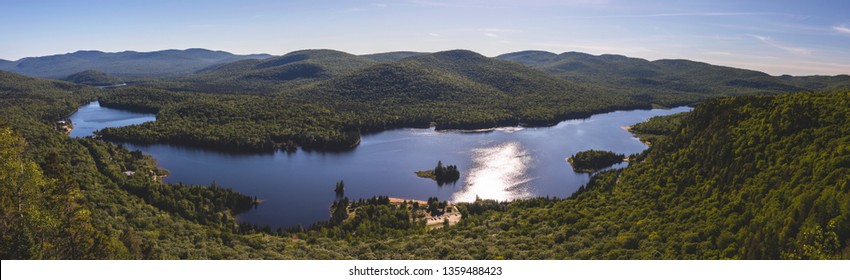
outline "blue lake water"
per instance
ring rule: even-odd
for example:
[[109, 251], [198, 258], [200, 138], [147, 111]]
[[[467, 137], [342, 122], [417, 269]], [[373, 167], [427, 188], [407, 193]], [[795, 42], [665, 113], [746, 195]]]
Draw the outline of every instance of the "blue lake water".
[[103, 107], [102, 108], [96, 100], [79, 108], [70, 118], [74, 127], [70, 134], [71, 137], [84, 137], [92, 135], [96, 131], [106, 127], [118, 127], [141, 123], [149, 121], [156, 121], [155, 115], [151, 114], [138, 113]]
[[[208, 184], [214, 180], [217, 184], [235, 189], [248, 195], [259, 197], [264, 202], [255, 209], [240, 215], [240, 220], [278, 228], [301, 224], [306, 226], [329, 217], [329, 207], [336, 197], [334, 186], [337, 181], [345, 180], [345, 196], [352, 199], [367, 198], [378, 195], [423, 200], [432, 197], [458, 202], [471, 201], [478, 197], [485, 199], [509, 200], [540, 196], [567, 197], [590, 180], [588, 174], [573, 172], [566, 158], [580, 151], [591, 149], [608, 150], [628, 155], [648, 148], [623, 128], [644, 121], [650, 117], [689, 111], [689, 106], [671, 109], [635, 110], [598, 114], [586, 119], [564, 121], [552, 127], [534, 128], [513, 127], [473, 132], [449, 131], [435, 131], [431, 129], [397, 129], [363, 136], [359, 147], [347, 152], [321, 152], [300, 150], [294, 153], [237, 154], [163, 144], [149, 145], [124, 144], [129, 148], [140, 150], [155, 157], [161, 166], [171, 171], [166, 183]], [[92, 131], [105, 127], [115, 127], [155, 120], [155, 116], [100, 107], [96, 101], [80, 108], [71, 118], [76, 127], [71, 135], [77, 137], [90, 135]], [[413, 171], [432, 169], [438, 161], [458, 166], [462, 176], [457, 183], [439, 186], [434, 181], [417, 177]]]

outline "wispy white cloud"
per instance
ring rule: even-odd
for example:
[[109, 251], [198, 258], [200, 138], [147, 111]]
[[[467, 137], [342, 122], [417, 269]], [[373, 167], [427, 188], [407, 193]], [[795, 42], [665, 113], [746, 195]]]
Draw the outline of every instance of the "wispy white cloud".
[[527, 45], [533, 48], [551, 49], [553, 51], [579, 51], [600, 54], [604, 54], [608, 53], [613, 54], [620, 54], [633, 55], [655, 53], [656, 50], [644, 47], [624, 44], [597, 44], [585, 42], [571, 43], [556, 43], [540, 42], [538, 43], [528, 43]]
[[352, 13], [369, 11], [388, 8], [389, 6], [388, 4], [382, 3], [374, 3], [369, 6], [363, 7], [355, 7], [343, 10], [343, 13]]
[[494, 38], [499, 38], [510, 37], [509, 34], [521, 33], [524, 31], [520, 29], [505, 28], [491, 27], [489, 28], [463, 28], [447, 30], [453, 33], [469, 33], [480, 34], [478, 35]]
[[611, 6], [611, 1], [607, 0], [528, 0], [524, 1], [506, 0], [469, 0], [465, 1], [447, 0], [409, 0], [408, 2], [418, 6], [452, 8], [477, 8], [481, 9], [494, 8], [511, 8], [520, 7], [524, 8], [533, 7], [557, 7], [561, 6], [572, 7], [591, 7], [602, 8]]
[[428, 35], [434, 37], [439, 37], [440, 35], [440, 34], [432, 32], [429, 32]]
[[748, 56], [744, 56], [733, 60], [707, 60], [706, 62], [719, 65], [738, 67], [748, 69], [759, 69], [773, 75], [791, 74], [792, 75], [802, 75], [823, 74], [828, 75], [849, 74], [845, 69], [850, 69], [850, 64], [812, 61], [807, 59], [795, 60], [789, 60], [788, 58], [768, 57], [771, 60], [753, 60], [753, 57]]
[[477, 29], [477, 31], [487, 32], [496, 33], [517, 33], [522, 32], [522, 30], [516, 29], [495, 28], [494, 28], [479, 28], [481, 29]]
[[765, 42], [770, 40], [770, 38], [764, 36], [754, 35], [750, 34], [752, 35], [748, 35], [758, 40]]
[[808, 56], [812, 54], [812, 51], [809, 49], [789, 46], [781, 44], [769, 37], [756, 35], [749, 35], [749, 36], [758, 40], [772, 47], [777, 48], [792, 54], [804, 56]]
[[710, 52], [705, 52], [703, 53], [707, 55], [722, 56], [729, 56], [733, 55], [733, 54], [729, 52], [715, 51], [708, 51]]
[[836, 25], [838, 26], [833, 26], [832, 29], [840, 33], [846, 34], [850, 35], [850, 28], [849, 28], [845, 25]]
[[504, 28], [498, 28], [492, 27], [490, 28], [465, 28], [451, 29], [448, 31], [457, 32], [463, 32], [484, 33], [503, 34], [514, 33], [520, 33], [525, 32], [520, 29]]
[[713, 26], [724, 29], [732, 29], [750, 33], [769, 33], [776, 34], [778, 33], [794, 35], [834, 35], [836, 31], [840, 32], [837, 28], [846, 27], [848, 26], [832, 26], [814, 25], [794, 23], [798, 21], [774, 20], [761, 25], [745, 24], [736, 24], [726, 23], [710, 24]]
[[351, 13], [362, 12], [370, 10], [371, 9], [363, 8], [350, 8], [342, 11], [344, 13]]
[[799, 17], [799, 16], [790, 14], [767, 12], [685, 12], [683, 13], [664, 13], [642, 14], [633, 14], [611, 15], [585, 16], [567, 16], [567, 18], [601, 19], [608, 18], [643, 18], [666, 17], [731, 17], [754, 16], [780, 16]]
[[187, 28], [200, 29], [221, 28], [229, 26], [225, 24], [211, 23], [213, 24], [191, 24], [186, 26]]

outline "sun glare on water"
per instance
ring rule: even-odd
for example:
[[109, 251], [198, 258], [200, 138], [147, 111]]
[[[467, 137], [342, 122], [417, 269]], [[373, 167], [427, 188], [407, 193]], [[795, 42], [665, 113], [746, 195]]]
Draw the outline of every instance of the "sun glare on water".
[[530, 196], [526, 185], [531, 179], [527, 178], [525, 173], [529, 166], [531, 158], [518, 142], [508, 142], [496, 146], [477, 149], [473, 150], [473, 166], [468, 175], [463, 189], [452, 195], [452, 202], [472, 202], [478, 197], [482, 199], [491, 199], [502, 201], [526, 198]]

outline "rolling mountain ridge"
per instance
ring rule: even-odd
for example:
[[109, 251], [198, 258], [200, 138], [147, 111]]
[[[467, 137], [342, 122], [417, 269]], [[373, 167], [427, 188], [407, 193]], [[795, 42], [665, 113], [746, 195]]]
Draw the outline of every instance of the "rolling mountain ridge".
[[72, 74], [87, 70], [95, 70], [124, 78], [172, 77], [191, 74], [201, 69], [214, 65], [222, 64], [250, 58], [266, 58], [271, 56], [265, 54], [243, 55], [236, 55], [222, 51], [214, 51], [203, 49], [189, 49], [185, 50], [167, 50], [148, 52], [127, 51], [112, 53], [97, 51], [79, 51], [72, 53], [38, 57], [29, 57], [14, 61], [0, 62], [0, 70], [12, 72], [40, 78], [62, 79]]

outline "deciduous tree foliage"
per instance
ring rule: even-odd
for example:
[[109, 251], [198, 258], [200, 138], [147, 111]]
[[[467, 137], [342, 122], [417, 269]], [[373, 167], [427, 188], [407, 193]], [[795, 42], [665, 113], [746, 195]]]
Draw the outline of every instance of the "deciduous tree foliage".
[[[218, 187], [167, 185], [153, 179], [162, 173], [151, 158], [99, 140], [71, 138], [56, 130], [55, 123], [92, 98], [138, 89], [100, 90], [67, 83], [41, 80], [0, 72], [0, 238], [0, 256], [4, 259], [40, 258], [83, 259], [93, 258], [214, 259], [280, 258], [295, 259], [665, 259], [850, 259], [850, 110], [850, 93], [846, 91], [712, 99], [696, 107], [693, 112], [668, 118], [654, 118], [642, 130], [662, 135], [626, 169], [601, 172], [569, 199], [535, 198], [510, 202], [478, 201], [458, 205], [463, 218], [457, 225], [430, 231], [405, 208], [390, 207], [386, 198], [336, 204], [360, 204], [355, 213], [328, 214], [331, 222], [276, 234], [261, 226], [238, 226], [232, 214], [254, 204], [255, 199]], [[160, 95], [166, 101], [149, 103], [163, 121], [110, 134], [150, 135], [159, 141], [161, 132], [220, 145], [219, 138], [233, 131], [256, 131], [233, 138], [233, 143], [251, 143], [251, 137], [278, 135], [279, 139], [302, 143], [335, 143], [336, 133], [347, 130], [350, 120], [336, 114], [348, 114], [363, 127], [381, 127], [367, 124], [360, 111], [333, 106], [293, 103], [291, 112], [287, 98], [226, 95], [219, 96], [143, 89], [142, 94]], [[400, 124], [439, 107], [436, 103], [422, 107], [402, 107], [374, 119]], [[274, 134], [263, 134], [286, 116], [295, 118]], [[430, 201], [420, 209], [440, 207], [440, 201]], [[409, 119], [391, 117], [410, 109]]]
[[[62, 82], [42, 81], [0, 71], [0, 179], [0, 259], [22, 259], [201, 258], [248, 258], [253, 249], [236, 250], [251, 235], [238, 235], [234, 213], [251, 207], [256, 200], [221, 187], [167, 185], [154, 180], [153, 175], [162, 175], [152, 158], [106, 142], [87, 139], [72, 139], [56, 129], [55, 123], [95, 96], [93, 89]], [[122, 173], [127, 170], [136, 172], [131, 177]]]

